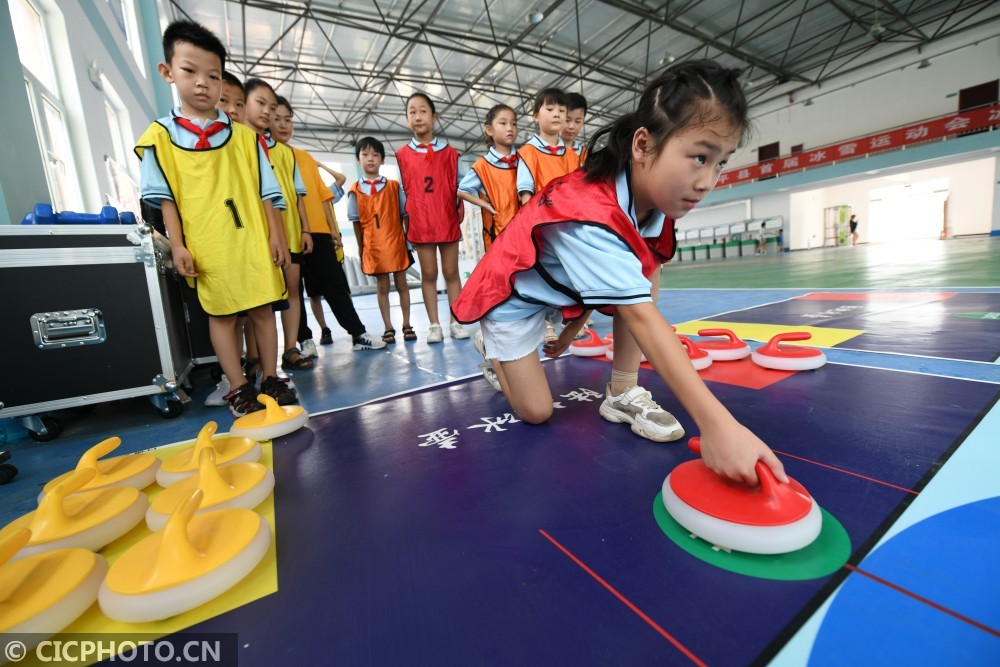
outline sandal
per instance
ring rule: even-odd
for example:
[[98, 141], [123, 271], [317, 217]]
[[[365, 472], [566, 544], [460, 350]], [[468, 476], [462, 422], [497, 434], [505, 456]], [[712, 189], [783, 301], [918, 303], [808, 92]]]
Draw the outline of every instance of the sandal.
[[417, 335], [414, 330], [412, 326], [408, 325], [404, 325], [402, 328], [403, 336], [404, 341], [412, 341], [417, 340]]
[[282, 359], [281, 368], [285, 370], [305, 370], [313, 368], [313, 362], [303, 357], [300, 351], [296, 346], [282, 353]]
[[395, 337], [395, 328], [387, 328], [384, 332], [382, 336], [382, 341], [387, 344], [393, 344], [396, 342]]

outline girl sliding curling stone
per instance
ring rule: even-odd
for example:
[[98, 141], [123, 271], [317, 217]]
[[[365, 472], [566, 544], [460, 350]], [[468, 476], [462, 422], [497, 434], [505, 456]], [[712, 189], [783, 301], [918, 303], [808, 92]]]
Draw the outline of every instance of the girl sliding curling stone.
[[455, 318], [464, 323], [481, 322], [486, 359], [492, 360], [505, 396], [523, 421], [536, 425], [552, 417], [552, 394], [536, 351], [545, 336], [545, 314], [557, 307], [573, 321], [545, 351], [547, 357], [562, 354], [583, 322], [586, 309], [613, 309], [615, 352], [613, 374], [599, 412], [611, 422], [628, 422], [635, 433], [656, 441], [677, 440], [684, 432], [675, 419], [654, 402], [649, 392], [637, 385], [639, 358], [643, 353], [700, 429], [703, 457], [710, 469], [732, 479], [756, 483], [755, 463], [761, 459], [783, 483], [787, 480], [781, 465], [767, 446], [730, 414], [700, 379], [677, 337], [655, 306], [660, 264], [674, 253], [674, 220], [688, 213], [711, 191], [748, 124], [746, 100], [739, 85], [739, 72], [705, 60], [675, 64], [658, 76], [644, 92], [636, 109], [593, 136], [585, 168], [552, 181], [521, 209], [476, 268], [453, 307]]

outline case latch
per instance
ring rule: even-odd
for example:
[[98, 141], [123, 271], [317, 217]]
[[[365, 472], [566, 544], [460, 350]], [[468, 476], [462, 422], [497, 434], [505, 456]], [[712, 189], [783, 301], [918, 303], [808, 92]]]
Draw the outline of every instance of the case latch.
[[31, 316], [30, 321], [35, 344], [40, 349], [51, 349], [104, 343], [107, 337], [103, 316], [100, 310], [93, 308], [75, 310], [38, 313]]

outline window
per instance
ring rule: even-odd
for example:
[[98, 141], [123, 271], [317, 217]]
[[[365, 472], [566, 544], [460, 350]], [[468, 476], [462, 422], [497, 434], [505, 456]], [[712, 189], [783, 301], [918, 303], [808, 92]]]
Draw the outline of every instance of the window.
[[82, 199], [66, 121], [66, 111], [58, 92], [58, 84], [45, 27], [44, 16], [29, 0], [10, 0], [9, 5], [25, 82], [53, 206], [58, 210], [81, 210]]
[[137, 18], [135, 10], [134, 0], [107, 0], [115, 23], [118, 28], [136, 63], [141, 74], [146, 75], [138, 29]]
[[128, 159], [128, 148], [132, 135], [131, 126], [126, 108], [106, 76], [101, 75], [101, 86], [105, 96], [105, 113], [111, 135], [112, 147], [110, 154], [103, 155], [108, 183], [108, 190], [105, 194], [106, 203], [122, 211], [131, 211], [140, 216], [139, 189], [136, 180], [138, 176], [138, 161]]

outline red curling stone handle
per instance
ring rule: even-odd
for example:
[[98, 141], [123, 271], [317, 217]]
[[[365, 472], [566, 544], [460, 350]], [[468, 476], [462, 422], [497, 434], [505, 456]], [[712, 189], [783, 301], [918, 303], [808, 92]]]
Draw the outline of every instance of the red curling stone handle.
[[738, 343], [742, 343], [735, 333], [728, 329], [703, 329], [698, 331], [698, 336], [713, 337], [724, 336], [728, 338], [729, 342], [734, 344]]
[[[694, 468], [677, 480], [677, 484], [671, 483], [674, 490], [683, 500], [696, 509], [712, 516], [737, 523], [753, 525], [782, 525], [801, 519], [809, 512], [812, 502], [810, 495], [799, 483], [793, 480], [786, 484], [777, 481], [769, 467], [761, 461], [756, 461], [755, 470], [761, 486], [754, 488], [728, 480], [711, 471], [700, 462], [702, 473]], [[691, 486], [681, 479], [692, 481], [697, 478], [707, 481], [705, 474], [718, 481], [711, 484], [712, 493], [704, 494], [704, 486]], [[694, 437], [689, 440], [689, 448], [696, 453], [701, 454], [700, 437]], [[695, 462], [689, 462], [680, 466], [676, 472], [685, 466], [690, 466]], [[698, 491], [694, 495], [687, 491]]]
[[[775, 497], [779, 502], [782, 496], [790, 494], [794, 495], [794, 491], [786, 488], [791, 486], [788, 484], [783, 484], [777, 480], [769, 467], [762, 461], [758, 460], [755, 465], [755, 469], [761, 488], [761, 492], [768, 496]], [[689, 448], [696, 454], [701, 455], [700, 437], [696, 436], [690, 439], [688, 444]], [[784, 486], [788, 491], [783, 491]]]

